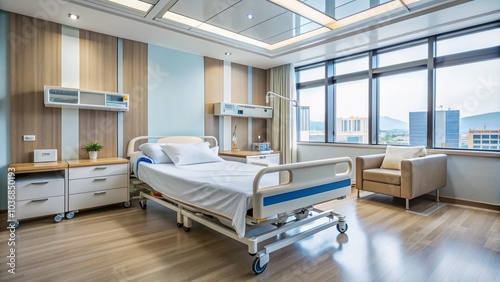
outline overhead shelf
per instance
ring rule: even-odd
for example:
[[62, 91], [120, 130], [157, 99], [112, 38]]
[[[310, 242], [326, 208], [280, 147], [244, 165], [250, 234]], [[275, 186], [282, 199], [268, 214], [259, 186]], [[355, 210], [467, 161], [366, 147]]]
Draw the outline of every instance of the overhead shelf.
[[71, 88], [52, 86], [44, 86], [44, 102], [46, 107], [74, 108], [81, 109], [106, 110], [111, 111], [129, 111], [129, 94], [90, 90], [86, 90]]

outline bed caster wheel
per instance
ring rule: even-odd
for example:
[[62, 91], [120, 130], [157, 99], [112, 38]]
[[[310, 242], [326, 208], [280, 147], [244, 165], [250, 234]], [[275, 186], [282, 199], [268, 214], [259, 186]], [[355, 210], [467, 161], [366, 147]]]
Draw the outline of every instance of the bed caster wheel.
[[344, 224], [344, 228], [341, 228], [340, 223], [336, 225], [336, 227], [339, 233], [340, 232], [342, 234], [346, 232], [348, 229], [348, 224], [346, 223]]
[[183, 226], [183, 224], [181, 223], [177, 223], [177, 227], [180, 228], [184, 227]]
[[20, 224], [19, 220], [12, 220], [14, 221], [10, 221], [8, 224], [8, 228], [11, 228], [16, 229], [19, 225]]
[[125, 201], [127, 202], [123, 202], [122, 205], [124, 208], [129, 208], [131, 206], [131, 202], [129, 201]]
[[56, 223], [60, 222], [64, 218], [64, 214], [57, 214], [56, 216], [55, 214], [54, 220]]
[[140, 204], [141, 209], [146, 209], [147, 205], [148, 204], [144, 201], [139, 201], [139, 206]]
[[267, 267], [267, 263], [265, 264], [261, 267], [260, 264], [260, 259], [258, 256], [254, 261], [252, 265], [252, 270], [256, 273], [254, 274], [259, 274], [263, 272], [266, 268]]
[[184, 227], [184, 231], [186, 232], [190, 232], [191, 228], [189, 227]]
[[67, 213], [66, 214], [66, 219], [72, 219], [74, 217], [75, 213], [72, 211]]

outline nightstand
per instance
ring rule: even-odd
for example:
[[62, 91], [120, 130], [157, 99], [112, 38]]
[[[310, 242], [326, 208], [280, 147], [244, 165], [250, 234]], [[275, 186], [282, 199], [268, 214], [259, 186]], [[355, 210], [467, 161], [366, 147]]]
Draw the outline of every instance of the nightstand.
[[34, 163], [27, 163], [11, 164], [8, 171], [16, 174], [12, 184], [9, 184], [9, 192], [11, 191], [10, 185], [12, 185], [15, 197], [15, 210], [12, 211], [9, 204], [8, 220], [13, 222], [12, 226], [16, 228], [19, 224], [19, 220], [55, 214], [54, 221], [59, 222], [64, 218], [65, 204], [64, 198], [65, 192], [65, 180], [67, 163], [63, 161], [56, 162]]
[[226, 160], [231, 161], [241, 162], [250, 164], [267, 166], [270, 165], [278, 165], [280, 162], [279, 151], [274, 151], [270, 153], [264, 153], [257, 151], [220, 151], [219, 154], [220, 157]]
[[66, 218], [73, 218], [75, 212], [77, 212], [81, 209], [86, 209], [116, 203], [122, 203], [125, 208], [130, 206], [128, 182], [129, 182], [129, 160], [122, 158], [112, 157], [114, 158], [101, 158], [94, 160], [85, 159], [79, 160], [67, 160], [68, 166], [68, 178], [67, 209]]

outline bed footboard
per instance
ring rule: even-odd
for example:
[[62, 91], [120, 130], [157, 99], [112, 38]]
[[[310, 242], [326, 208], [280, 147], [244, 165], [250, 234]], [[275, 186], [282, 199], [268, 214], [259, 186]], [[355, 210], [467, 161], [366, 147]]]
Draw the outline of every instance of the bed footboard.
[[[256, 175], [253, 185], [253, 217], [257, 219], [264, 218], [287, 212], [330, 200], [344, 197], [351, 193], [351, 184], [352, 160], [347, 157], [341, 157], [314, 161], [286, 164], [264, 168]], [[276, 172], [283, 172], [288, 174], [288, 182], [280, 184], [275, 186], [259, 188], [261, 178], [266, 174]], [[346, 170], [342, 169], [347, 166]]]

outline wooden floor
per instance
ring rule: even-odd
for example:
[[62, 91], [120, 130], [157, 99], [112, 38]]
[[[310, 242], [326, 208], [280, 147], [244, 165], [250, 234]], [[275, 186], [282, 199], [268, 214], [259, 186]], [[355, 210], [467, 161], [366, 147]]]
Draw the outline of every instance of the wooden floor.
[[[141, 210], [136, 202], [128, 209], [116, 206], [81, 212], [72, 219], [56, 223], [50, 218], [23, 221], [15, 233], [16, 275], [8, 274], [7, 257], [9, 253], [8, 240], [10, 233], [3, 225], [0, 234], [0, 281], [288, 281], [500, 281], [500, 213], [491, 211], [446, 204], [430, 216], [426, 216], [405, 212], [403, 201], [391, 197], [364, 192], [358, 201], [354, 193], [344, 200], [330, 202], [320, 205], [322, 209], [331, 208], [347, 216], [349, 228], [346, 234], [340, 234], [333, 227], [271, 254], [267, 269], [261, 275], [255, 275], [250, 268], [253, 258], [247, 254], [247, 247], [196, 223], [189, 234], [176, 227], [175, 213], [150, 201], [147, 210]], [[427, 199], [411, 200], [412, 207], [437, 204]]]

